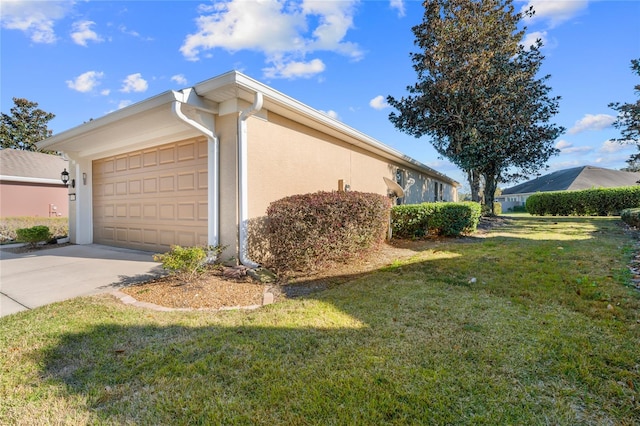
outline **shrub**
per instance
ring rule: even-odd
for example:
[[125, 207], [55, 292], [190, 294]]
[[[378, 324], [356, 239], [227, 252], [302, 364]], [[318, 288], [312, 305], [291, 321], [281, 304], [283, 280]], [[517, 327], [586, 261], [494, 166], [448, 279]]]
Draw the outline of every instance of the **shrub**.
[[342, 192], [334, 191], [290, 196], [271, 203], [267, 210], [267, 230], [271, 267], [279, 272], [292, 271], [312, 271], [332, 262], [343, 262], [366, 253], [378, 247], [385, 239], [389, 221], [389, 199], [379, 194], [356, 192]]
[[634, 208], [640, 205], [640, 185], [631, 187], [604, 188], [573, 191], [541, 192], [529, 196], [526, 202], [527, 211], [533, 215], [557, 215], [561, 216], [576, 215], [589, 215], [606, 216], [617, 215], [626, 208]]
[[527, 211], [526, 206], [522, 205], [523, 206], [514, 206], [510, 208], [509, 209], [510, 212], [519, 213], [527, 213]]
[[49, 227], [53, 238], [59, 238], [68, 236], [68, 218], [64, 217], [53, 218], [33, 217], [7, 217], [5, 218], [0, 218], [0, 243], [5, 243], [15, 241], [17, 237], [17, 229], [25, 228], [29, 228], [37, 225], [41, 225]]
[[638, 228], [640, 227], [640, 208], [633, 208], [631, 209], [626, 209], [622, 211], [620, 215], [622, 220], [629, 225]]
[[502, 204], [499, 202], [494, 202], [493, 204], [494, 206], [493, 212], [495, 216], [503, 214], [502, 213]]
[[470, 233], [476, 231], [481, 214], [481, 205], [474, 202], [468, 202], [456, 203], [451, 202], [447, 203], [426, 203], [410, 205], [393, 206], [392, 211], [392, 223], [393, 235], [400, 238], [419, 238], [429, 234], [448, 236], [458, 236], [464, 233]]
[[16, 241], [21, 242], [27, 243], [34, 248], [38, 243], [42, 242], [46, 242], [51, 239], [52, 235], [48, 227], [43, 225], [37, 225], [30, 228], [25, 228], [17, 229], [16, 232], [17, 236]]
[[177, 245], [173, 245], [168, 253], [156, 254], [152, 257], [156, 262], [161, 262], [163, 269], [167, 270], [171, 274], [176, 276], [181, 280], [187, 283], [191, 282], [194, 278], [206, 270], [207, 259], [211, 256], [218, 256], [222, 251], [222, 247], [212, 247], [204, 246], [184, 247]]

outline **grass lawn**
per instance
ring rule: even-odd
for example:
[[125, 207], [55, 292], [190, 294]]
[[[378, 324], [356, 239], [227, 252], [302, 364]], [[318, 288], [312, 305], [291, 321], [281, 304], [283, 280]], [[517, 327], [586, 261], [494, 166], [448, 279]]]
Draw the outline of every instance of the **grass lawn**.
[[163, 313], [125, 306], [109, 296], [76, 299], [0, 319], [0, 424], [134, 424], [181, 425], [204, 424], [369, 425], [392, 424], [550, 424], [557, 425], [598, 424], [631, 425], [640, 423], [640, 293], [627, 284], [631, 278], [627, 266], [635, 241], [621, 229], [619, 218], [541, 218], [518, 215], [507, 226], [495, 228], [486, 237], [445, 240], [402, 261], [310, 297], [282, 302], [255, 311]]

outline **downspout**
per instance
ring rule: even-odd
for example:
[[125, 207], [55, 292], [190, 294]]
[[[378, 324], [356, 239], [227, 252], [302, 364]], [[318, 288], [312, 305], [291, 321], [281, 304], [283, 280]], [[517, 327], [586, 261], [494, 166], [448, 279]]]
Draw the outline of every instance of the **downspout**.
[[247, 167], [248, 163], [247, 146], [247, 127], [246, 120], [253, 115], [262, 109], [263, 101], [263, 96], [261, 92], [256, 92], [253, 105], [239, 114], [238, 123], [238, 154], [239, 180], [238, 184], [239, 198], [239, 259], [242, 264], [250, 268], [256, 268], [260, 265], [248, 258], [248, 178]]
[[[214, 247], [219, 245], [219, 141], [215, 133], [215, 119], [213, 116], [214, 112], [206, 108], [188, 102], [192, 89], [187, 89], [188, 93], [180, 93], [182, 99], [179, 98], [179, 94], [174, 92], [176, 100], [172, 103], [172, 110], [175, 116], [185, 123], [202, 133], [207, 137], [208, 163], [208, 184], [207, 188], [208, 212], [208, 231], [207, 244]], [[200, 116], [205, 121], [204, 125], [186, 116], [182, 110], [183, 103], [189, 105], [199, 110], [210, 114], [210, 117]], [[197, 96], [194, 90], [193, 94]]]

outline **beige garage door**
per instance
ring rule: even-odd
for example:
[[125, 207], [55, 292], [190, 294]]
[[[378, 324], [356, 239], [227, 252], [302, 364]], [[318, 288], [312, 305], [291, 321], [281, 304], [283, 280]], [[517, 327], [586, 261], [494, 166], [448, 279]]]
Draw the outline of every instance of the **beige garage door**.
[[161, 252], [167, 251], [171, 245], [193, 246], [207, 243], [207, 141], [199, 139], [179, 142], [93, 161], [93, 210], [94, 242], [108, 245]]

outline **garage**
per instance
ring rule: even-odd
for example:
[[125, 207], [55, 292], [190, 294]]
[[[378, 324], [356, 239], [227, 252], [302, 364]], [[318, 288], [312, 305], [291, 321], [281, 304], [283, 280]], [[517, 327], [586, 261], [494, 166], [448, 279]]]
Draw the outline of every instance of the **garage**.
[[150, 148], [99, 159], [92, 162], [93, 193], [93, 238], [95, 243], [164, 253], [173, 245], [190, 246], [207, 244], [207, 139], [198, 138], [157, 146]]

